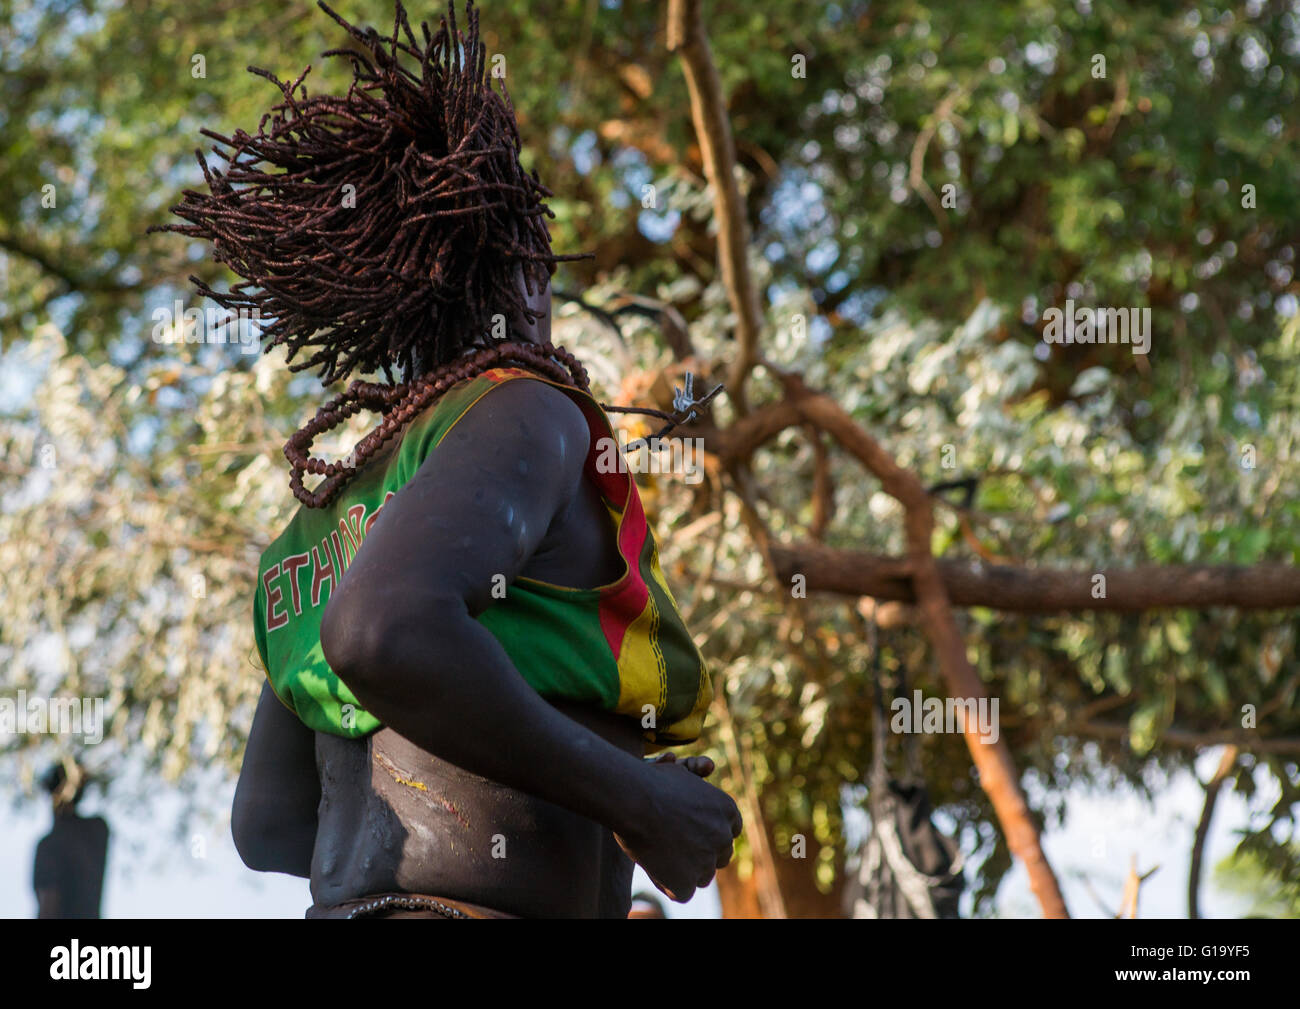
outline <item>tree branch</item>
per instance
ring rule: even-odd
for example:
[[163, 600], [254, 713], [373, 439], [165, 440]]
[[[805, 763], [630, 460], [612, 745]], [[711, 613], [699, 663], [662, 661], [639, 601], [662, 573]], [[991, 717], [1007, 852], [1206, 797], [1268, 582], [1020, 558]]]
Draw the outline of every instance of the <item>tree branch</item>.
[[18, 236], [0, 232], [0, 249], [27, 259], [49, 274], [61, 281], [65, 288], [65, 294], [87, 292], [110, 294], [119, 294], [137, 290], [138, 284], [124, 284], [101, 276], [83, 275], [69, 268], [59, 261], [54, 254]]
[[736, 155], [725, 101], [702, 20], [699, 0], [669, 0], [666, 48], [680, 55], [690, 97], [692, 119], [700, 146], [706, 175], [714, 191], [714, 204], [718, 222], [718, 256], [723, 283], [737, 320], [737, 350], [725, 384], [739, 415], [747, 413], [746, 379], [760, 358], [758, 353], [761, 318], [759, 295], [748, 266], [749, 229], [744, 206], [735, 177]]
[[[1003, 611], [1033, 613], [1087, 610], [1129, 612], [1165, 608], [1201, 609], [1216, 606], [1244, 609], [1279, 609], [1300, 606], [1300, 568], [1280, 563], [1250, 566], [1171, 566], [1147, 565], [1129, 569], [1037, 569], [1005, 564], [992, 565], [964, 560], [937, 560], [936, 567], [953, 605], [986, 607]], [[807, 589], [910, 603], [917, 601], [908, 559], [830, 547], [807, 540], [790, 546], [772, 545], [773, 560], [786, 583], [794, 574], [804, 574]], [[1094, 578], [1104, 575], [1105, 597], [1094, 598]]]
[[[920, 616], [933, 646], [950, 696], [978, 700], [986, 696], [984, 687], [970, 663], [931, 544], [934, 524], [931, 499], [916, 475], [898, 465], [888, 452], [827, 395], [808, 393], [800, 377], [788, 375], [781, 378], [800, 413], [815, 426], [827, 432], [881, 481], [884, 490], [903, 504], [908, 548], [907, 565]], [[1012, 853], [1024, 863], [1032, 890], [1047, 918], [1064, 918], [1069, 916], [1056, 877], [1041, 847], [1040, 836], [1029, 811], [1008, 746], [1003, 738], [993, 743], [980, 734], [973, 718], [964, 718], [963, 734], [984, 790], [989, 797]], [[961, 708], [967, 716], [974, 706]]]
[[[738, 416], [748, 415], [745, 381], [759, 359], [760, 301], [748, 262], [748, 226], [735, 175], [735, 152], [720, 83], [711, 55], [700, 12], [700, 0], [668, 0], [668, 51], [680, 53], [690, 95], [692, 118], [713, 192], [719, 228], [718, 253], [724, 285], [737, 319], [737, 351], [726, 383]], [[801, 379], [768, 365], [802, 418], [833, 436], [881, 480], [885, 488], [905, 506], [911, 577], [921, 615], [952, 696], [983, 698], [983, 686], [971, 666], [932, 552], [933, 515], [930, 499], [920, 481], [896, 461], [827, 396], [811, 394]], [[1068, 917], [1058, 882], [1042, 850], [1039, 835], [1019, 785], [1016, 770], [1005, 741], [989, 742], [980, 735], [973, 719], [962, 728], [983, 788], [987, 792], [1012, 852], [1025, 863], [1032, 889], [1047, 917]], [[755, 514], [748, 519], [770, 570], [775, 570], [770, 541]]]
[[[1213, 732], [1201, 732], [1185, 729], [1168, 728], [1159, 734], [1159, 742], [1177, 747], [1198, 749], [1218, 745], [1231, 744], [1246, 752], [1284, 756], [1300, 756], [1300, 738], [1286, 737], [1243, 739], [1242, 733], [1229, 730]], [[1079, 735], [1108, 739], [1128, 739], [1131, 729], [1127, 723], [1093, 722], [1066, 725], [1062, 730], [1064, 734]]]

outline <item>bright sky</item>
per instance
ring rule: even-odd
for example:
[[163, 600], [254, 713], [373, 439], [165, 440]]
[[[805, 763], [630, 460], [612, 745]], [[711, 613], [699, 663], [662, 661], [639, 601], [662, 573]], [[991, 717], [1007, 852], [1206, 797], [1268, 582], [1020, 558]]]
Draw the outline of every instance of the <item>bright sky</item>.
[[[158, 836], [158, 827], [122, 810], [100, 809], [88, 799], [82, 811], [104, 813], [113, 831], [103, 909], [108, 918], [235, 917], [301, 918], [310, 902], [306, 880], [247, 871], [239, 860], [225, 824], [184, 841]], [[1109, 904], [1117, 905], [1130, 854], [1137, 853], [1141, 872], [1158, 863], [1160, 869], [1141, 887], [1141, 918], [1186, 918], [1186, 888], [1191, 839], [1201, 809], [1202, 791], [1188, 775], [1182, 775], [1161, 792], [1153, 806], [1126, 789], [1101, 796], [1076, 795], [1069, 803], [1070, 819], [1064, 828], [1045, 835], [1045, 849], [1062, 882], [1071, 913], [1076, 917], [1104, 917], [1077, 873], [1086, 873], [1095, 892]], [[0, 833], [0, 918], [35, 917], [35, 904], [30, 885], [31, 862], [36, 842], [49, 828], [50, 815], [43, 806], [30, 806], [7, 817]], [[1226, 793], [1220, 797], [1207, 846], [1201, 900], [1204, 918], [1237, 918], [1247, 910], [1244, 900], [1218, 892], [1210, 879], [1213, 866], [1230, 853], [1235, 844], [1234, 831], [1246, 825], [1247, 807], [1242, 798]], [[1009, 917], [1036, 916], [1038, 910], [1019, 867], [1008, 876], [998, 896], [1000, 913]], [[714, 887], [684, 906], [668, 904], [669, 917], [719, 917], [719, 907]], [[1209, 752], [1197, 763], [1201, 778], [1208, 778], [1217, 761], [1217, 753]], [[634, 889], [653, 889], [638, 868]], [[178, 807], [162, 802], [160, 819], [173, 816]], [[230, 782], [221, 808], [228, 808], [234, 785]]]

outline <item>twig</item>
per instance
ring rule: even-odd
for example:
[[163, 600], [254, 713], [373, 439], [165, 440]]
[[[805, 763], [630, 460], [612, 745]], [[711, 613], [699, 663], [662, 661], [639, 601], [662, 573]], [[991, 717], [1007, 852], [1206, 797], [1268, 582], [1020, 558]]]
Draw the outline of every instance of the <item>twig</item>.
[[1215, 772], [1205, 787], [1205, 800], [1194, 838], [1188, 882], [1188, 906], [1190, 919], [1199, 919], [1199, 889], [1204, 848], [1214, 810], [1222, 785], [1236, 764], [1240, 752], [1237, 746], [1231, 744], [1225, 747]]
[[626, 451], [634, 451], [644, 446], [649, 447], [673, 428], [696, 419], [699, 410], [710, 403], [725, 386], [719, 384], [703, 397], [699, 399], [694, 398], [693, 387], [694, 375], [688, 371], [684, 378], [685, 389], [674, 387], [674, 413], [669, 413], [651, 408], [626, 407], [600, 403], [601, 407], [607, 412], [613, 412], [652, 416], [662, 419], [668, 422], [660, 430], [651, 435], [629, 443], [626, 447]]

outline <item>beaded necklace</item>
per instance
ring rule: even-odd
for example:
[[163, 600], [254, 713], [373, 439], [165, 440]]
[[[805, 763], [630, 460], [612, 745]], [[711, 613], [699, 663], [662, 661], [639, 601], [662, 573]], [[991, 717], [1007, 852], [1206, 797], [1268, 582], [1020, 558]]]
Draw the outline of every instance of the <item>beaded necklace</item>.
[[[508, 361], [515, 361], [557, 382], [589, 391], [588, 371], [564, 348], [548, 343], [541, 344], [513, 341], [474, 350], [410, 382], [390, 385], [354, 380], [344, 393], [320, 407], [314, 417], [288, 439], [283, 451], [291, 466], [290, 485], [295, 497], [309, 508], [322, 508], [332, 502], [351, 478], [372, 455], [452, 386]], [[384, 415], [380, 424], [360, 441], [346, 460], [331, 462], [308, 454], [314, 438], [335, 428], [365, 408]], [[309, 473], [326, 477], [313, 491], [306, 488], [302, 478]]]

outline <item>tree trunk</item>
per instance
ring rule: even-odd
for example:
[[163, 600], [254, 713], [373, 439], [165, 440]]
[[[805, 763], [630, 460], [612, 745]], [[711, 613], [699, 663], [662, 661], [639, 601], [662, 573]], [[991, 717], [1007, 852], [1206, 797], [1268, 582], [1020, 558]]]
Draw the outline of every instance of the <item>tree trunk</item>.
[[[816, 883], [816, 864], [821, 847], [809, 832], [805, 832], [805, 857], [793, 858], [789, 851], [781, 849], [771, 831], [771, 826], [764, 817], [762, 824], [745, 823], [747, 835], [761, 827], [773, 860], [770, 870], [774, 872], [779, 886], [786, 918], [843, 918], [842, 895], [845, 882], [843, 872], [843, 854], [839, 852], [835, 881], [829, 893], [822, 893]], [[744, 875], [734, 862], [716, 875], [723, 918], [762, 918], [757, 881], [761, 866]]]

